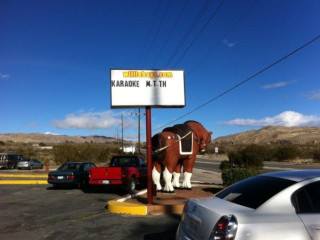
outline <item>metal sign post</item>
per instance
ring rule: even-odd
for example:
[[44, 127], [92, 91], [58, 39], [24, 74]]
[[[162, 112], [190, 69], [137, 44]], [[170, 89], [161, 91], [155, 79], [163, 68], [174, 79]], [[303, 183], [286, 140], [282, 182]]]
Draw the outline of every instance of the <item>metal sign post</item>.
[[148, 183], [147, 190], [148, 200], [148, 204], [152, 204], [153, 202], [152, 183], [153, 185], [152, 176], [152, 142], [151, 135], [152, 137], [151, 130], [151, 109], [150, 107], [146, 107], [146, 126], [147, 154], [147, 173]]

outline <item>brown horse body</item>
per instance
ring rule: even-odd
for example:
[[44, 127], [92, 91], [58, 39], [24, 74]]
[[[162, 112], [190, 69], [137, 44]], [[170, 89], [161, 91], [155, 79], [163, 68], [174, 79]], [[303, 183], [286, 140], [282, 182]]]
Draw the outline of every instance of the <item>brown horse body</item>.
[[[160, 174], [163, 173], [163, 178], [165, 183], [164, 192], [174, 192], [174, 187], [180, 187], [179, 179], [181, 172], [181, 168], [183, 168], [184, 180], [182, 186], [184, 188], [191, 189], [191, 181], [192, 171], [196, 160], [196, 156], [199, 151], [204, 151], [211, 140], [211, 136], [212, 132], [208, 132], [200, 123], [193, 121], [188, 121], [183, 124], [186, 129], [182, 136], [181, 136], [176, 133], [171, 131], [173, 129], [171, 128], [164, 129], [164, 131], [153, 136], [152, 140], [153, 154], [154, 152], [152, 177], [158, 191], [162, 190], [160, 183]], [[191, 143], [188, 148], [190, 152], [182, 152], [180, 144], [185, 138], [189, 138]], [[175, 126], [184, 127], [181, 125], [177, 125]], [[172, 175], [173, 177], [173, 183], [172, 180]]]

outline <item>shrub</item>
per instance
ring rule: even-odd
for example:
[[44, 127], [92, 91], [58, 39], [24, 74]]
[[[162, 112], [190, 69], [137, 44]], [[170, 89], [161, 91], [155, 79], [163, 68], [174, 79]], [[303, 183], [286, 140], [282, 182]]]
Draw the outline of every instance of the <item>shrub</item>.
[[319, 147], [315, 149], [313, 155], [313, 160], [316, 162], [320, 162], [320, 147]]
[[259, 169], [263, 167], [264, 155], [264, 151], [266, 150], [262, 147], [257, 145], [249, 145], [242, 149], [237, 151], [230, 152], [228, 155], [229, 160], [231, 166], [235, 166], [241, 168], [250, 168]]
[[224, 170], [230, 168], [230, 165], [228, 160], [224, 160], [220, 163], [220, 167], [219, 167], [222, 172]]
[[95, 162], [109, 162], [111, 155], [115, 154], [119, 154], [119, 148], [114, 147], [103, 144], [93, 144], [87, 143], [81, 144], [67, 143], [54, 146], [53, 151], [56, 164], [61, 164], [65, 162], [76, 161], [82, 162], [86, 161]]
[[299, 151], [297, 147], [298, 146], [292, 145], [287, 145], [285, 146], [281, 146], [277, 148], [276, 147], [275, 154], [275, 158], [280, 161], [288, 160], [292, 159], [296, 159], [299, 155]]
[[261, 171], [253, 169], [239, 168], [233, 168], [229, 169], [226, 169], [222, 171], [222, 177], [223, 185], [226, 187], [231, 185], [237, 182], [250, 177], [257, 175], [261, 173]]

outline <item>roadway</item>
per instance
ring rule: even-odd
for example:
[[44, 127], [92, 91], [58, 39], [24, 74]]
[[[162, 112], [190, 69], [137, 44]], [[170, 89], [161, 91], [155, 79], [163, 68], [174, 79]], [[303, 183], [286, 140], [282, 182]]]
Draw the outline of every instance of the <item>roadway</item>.
[[[269, 161], [265, 161], [264, 164], [263, 170], [267, 172], [274, 171], [292, 170], [307, 169], [311, 169], [320, 168], [320, 164], [312, 163], [314, 164], [301, 163], [279, 162]], [[221, 161], [226, 160], [227, 160], [227, 156], [221, 156], [205, 157], [199, 155], [197, 158], [195, 165], [195, 168], [198, 169], [206, 170], [220, 173], [220, 169], [219, 168]]]

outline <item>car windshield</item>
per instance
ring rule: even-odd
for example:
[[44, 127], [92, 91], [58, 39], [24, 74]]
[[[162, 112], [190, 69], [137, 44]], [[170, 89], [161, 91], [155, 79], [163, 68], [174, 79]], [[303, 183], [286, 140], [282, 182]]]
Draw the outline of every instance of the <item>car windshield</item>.
[[70, 164], [64, 164], [57, 170], [66, 171], [70, 171], [79, 170], [81, 164], [79, 163], [74, 163]]
[[28, 162], [32, 159], [22, 159], [24, 160], [20, 160], [20, 162]]
[[113, 160], [111, 166], [117, 167], [121, 167], [136, 166], [136, 158], [132, 157], [116, 157], [118, 158], [113, 158]]
[[250, 208], [256, 209], [273, 196], [281, 191], [297, 182], [285, 179], [263, 176], [256, 176], [237, 183], [223, 190], [216, 195], [216, 197]]

